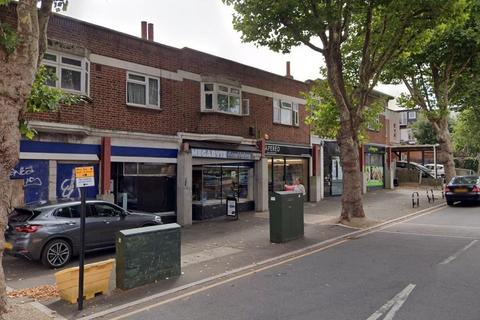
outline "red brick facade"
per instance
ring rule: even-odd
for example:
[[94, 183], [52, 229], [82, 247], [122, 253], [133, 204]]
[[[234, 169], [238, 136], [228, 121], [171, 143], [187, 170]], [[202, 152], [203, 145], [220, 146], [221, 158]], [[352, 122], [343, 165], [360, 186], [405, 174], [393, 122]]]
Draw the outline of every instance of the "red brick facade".
[[[201, 87], [200, 82], [185, 78], [181, 81], [160, 77], [160, 110], [126, 106], [126, 78], [128, 70], [103, 64], [97, 64], [92, 61], [90, 68], [90, 99], [82, 106], [64, 106], [54, 113], [29, 115], [31, 120], [36, 120], [79, 125], [101, 129], [151, 133], [167, 135], [175, 135], [180, 132], [233, 135], [253, 139], [259, 134], [262, 138], [266, 133], [273, 141], [302, 144], [310, 144], [310, 128], [304, 124], [306, 113], [304, 106], [299, 107], [299, 127], [273, 124], [273, 97], [243, 91], [242, 98], [250, 100], [250, 116], [242, 116], [201, 112]], [[49, 39], [87, 49], [88, 56], [93, 54], [169, 71], [175, 73], [180, 70], [202, 76], [212, 76], [234, 81], [242, 85], [301, 99], [301, 93], [309, 89], [305, 83], [277, 75], [187, 48], [179, 49], [163, 45], [70, 18], [54, 15], [50, 21], [48, 31]], [[255, 129], [256, 134], [252, 134], [251, 127]]]

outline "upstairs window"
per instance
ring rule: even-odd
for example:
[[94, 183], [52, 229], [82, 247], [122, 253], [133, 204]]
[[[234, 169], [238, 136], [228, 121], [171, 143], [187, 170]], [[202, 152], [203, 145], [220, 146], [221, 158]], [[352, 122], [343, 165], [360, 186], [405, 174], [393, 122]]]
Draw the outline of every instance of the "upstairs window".
[[160, 106], [160, 89], [159, 91], [160, 82], [159, 78], [128, 72], [127, 75], [127, 105], [144, 107], [159, 108]]
[[405, 112], [401, 112], [400, 121], [400, 125], [407, 125], [408, 122], [407, 117], [407, 112], [403, 111]]
[[408, 119], [416, 119], [416, 111], [409, 111], [408, 114]]
[[56, 53], [48, 51], [44, 54], [42, 63], [53, 77], [46, 82], [46, 85], [53, 87], [60, 88], [66, 91], [89, 96], [89, 61], [84, 57]]
[[202, 83], [202, 97], [201, 108], [203, 112], [218, 112], [237, 115], [249, 115], [249, 103], [248, 99], [243, 99], [242, 101], [240, 88], [214, 83]]
[[278, 99], [273, 99], [273, 122], [275, 123], [287, 125], [299, 126], [299, 108], [298, 104], [289, 101], [285, 101]]

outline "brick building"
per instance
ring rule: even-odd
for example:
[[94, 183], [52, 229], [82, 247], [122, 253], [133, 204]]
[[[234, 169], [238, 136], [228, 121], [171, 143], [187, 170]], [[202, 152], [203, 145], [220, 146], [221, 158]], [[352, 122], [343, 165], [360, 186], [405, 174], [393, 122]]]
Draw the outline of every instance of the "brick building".
[[[367, 129], [366, 143], [362, 145], [359, 151], [360, 155], [360, 167], [362, 171], [363, 179], [363, 191], [373, 190], [381, 188], [393, 188], [394, 163], [394, 159], [391, 154], [391, 146], [398, 138], [398, 134], [399, 120], [396, 114], [391, 114], [388, 110], [388, 101], [394, 97], [377, 91], [373, 91], [370, 101], [378, 99], [384, 100], [384, 111], [379, 116], [378, 121], [380, 124], [380, 129]], [[312, 136], [313, 173], [311, 179], [312, 189], [318, 190], [319, 197], [337, 196], [343, 194], [343, 172], [340, 159], [340, 148], [335, 140], [322, 139], [316, 136]]]
[[[288, 76], [281, 76], [187, 48], [179, 49], [153, 42], [153, 26], [142, 22], [141, 37], [136, 37], [64, 16], [54, 15], [50, 21], [48, 31], [48, 49], [42, 62], [58, 79], [48, 84], [85, 97], [85, 103], [73, 106], [62, 106], [57, 112], [29, 115], [31, 126], [39, 132], [33, 141], [21, 140], [20, 161], [11, 178], [24, 180], [24, 202], [78, 197], [80, 191], [74, 186], [73, 167], [93, 165], [97, 184], [87, 191], [87, 197], [107, 199], [120, 204], [126, 202], [129, 208], [161, 213], [164, 217], [175, 216], [179, 223], [189, 225], [193, 220], [224, 214], [226, 196], [237, 196], [241, 210], [266, 210], [268, 206], [268, 191], [280, 190], [298, 178], [303, 179], [309, 197], [312, 171], [310, 129], [304, 122], [306, 113], [301, 93], [309, 90], [307, 85]], [[2, 21], [14, 22], [14, 5], [3, 13]]]

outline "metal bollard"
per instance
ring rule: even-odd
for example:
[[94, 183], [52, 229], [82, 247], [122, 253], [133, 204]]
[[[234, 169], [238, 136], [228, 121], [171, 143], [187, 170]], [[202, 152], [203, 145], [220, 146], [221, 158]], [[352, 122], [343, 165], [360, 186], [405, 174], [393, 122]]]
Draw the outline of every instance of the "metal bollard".
[[[419, 206], [419, 193], [417, 192], [412, 192], [412, 208], [415, 208], [415, 203], [418, 208]], [[416, 200], [415, 198], [416, 196]]]

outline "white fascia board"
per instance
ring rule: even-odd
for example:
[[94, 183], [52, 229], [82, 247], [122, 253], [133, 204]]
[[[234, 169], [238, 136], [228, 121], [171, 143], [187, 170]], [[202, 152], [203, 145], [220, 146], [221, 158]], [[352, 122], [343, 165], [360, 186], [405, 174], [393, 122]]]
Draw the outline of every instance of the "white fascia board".
[[128, 146], [138, 146], [139, 141], [149, 141], [150, 146], [158, 142], [160, 147], [164, 144], [168, 143], [173, 148], [177, 148], [181, 139], [177, 136], [153, 134], [138, 132], [133, 132], [112, 130], [96, 129], [90, 127], [53, 122], [32, 121], [28, 123], [36, 130], [45, 132], [66, 134], [73, 133], [82, 133], [89, 136], [84, 138], [83, 143], [94, 143], [98, 144], [101, 143], [100, 137], [112, 137], [112, 144]]
[[94, 154], [83, 154], [61, 153], [57, 153], [25, 152], [20, 152], [20, 159], [26, 159], [49, 160], [76, 160], [95, 161], [99, 160], [98, 156]]
[[216, 134], [200, 134], [183, 132], [179, 132], [178, 137], [183, 140], [207, 141], [217, 142], [234, 143], [241, 144], [256, 145], [256, 139], [246, 139], [240, 136], [236, 136]]
[[178, 138], [174, 141], [165, 141], [158, 139], [142, 139], [127, 137], [113, 137], [111, 143], [112, 146], [136, 147], [145, 148], [156, 148], [175, 149], [179, 148]]
[[278, 99], [282, 100], [289, 101], [303, 105], [305, 105], [307, 100], [296, 97], [286, 95], [274, 92], [261, 89], [245, 85], [242, 85], [241, 88], [242, 91], [258, 95], [269, 97], [274, 99]]
[[171, 164], [177, 163], [177, 159], [175, 158], [165, 158], [145, 157], [138, 157], [118, 156], [111, 156], [111, 162], [134, 162], [155, 163], [173, 163]]
[[90, 54], [90, 62], [93, 63], [109, 66], [124, 69], [130, 71], [141, 73], [146, 75], [164, 78], [179, 81], [183, 81], [183, 77], [180, 76], [177, 72], [173, 72], [168, 70], [156, 68], [135, 63], [127, 61], [109, 57], [96, 54]]

